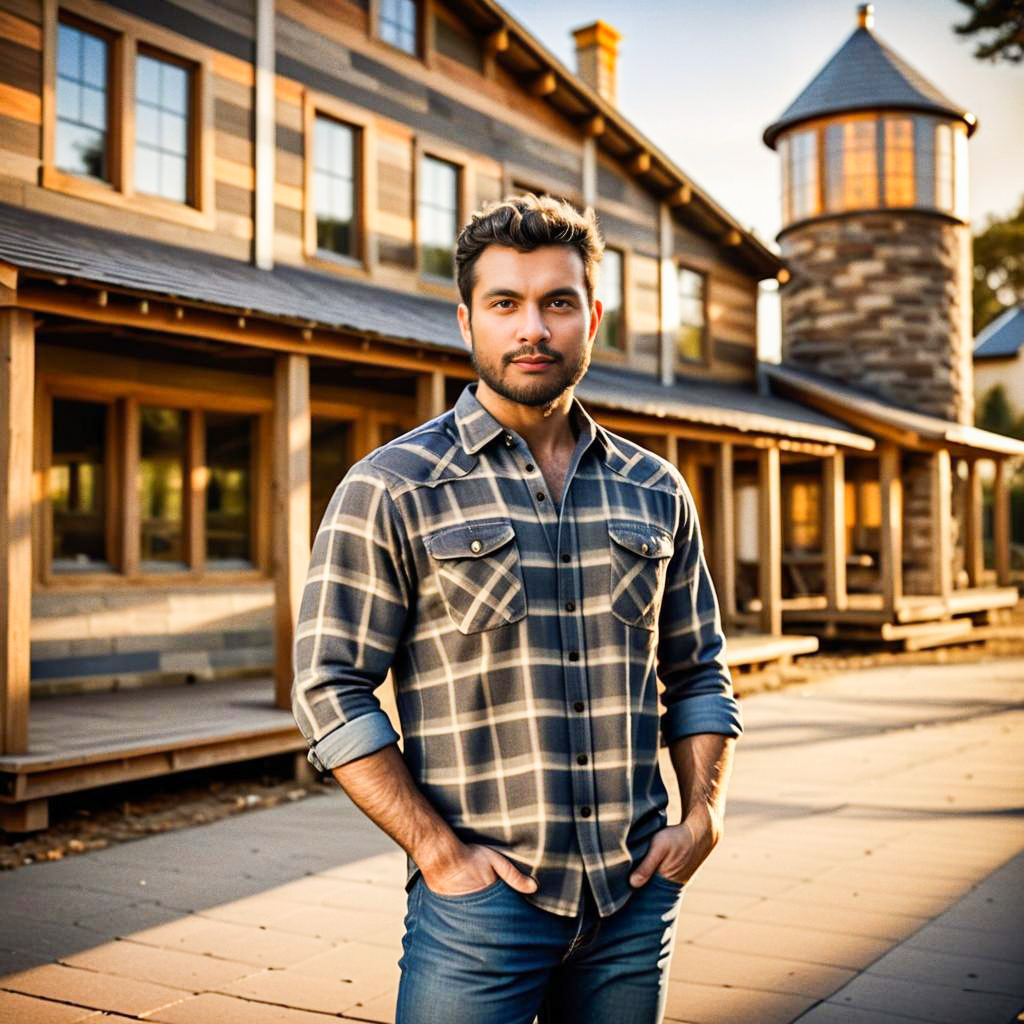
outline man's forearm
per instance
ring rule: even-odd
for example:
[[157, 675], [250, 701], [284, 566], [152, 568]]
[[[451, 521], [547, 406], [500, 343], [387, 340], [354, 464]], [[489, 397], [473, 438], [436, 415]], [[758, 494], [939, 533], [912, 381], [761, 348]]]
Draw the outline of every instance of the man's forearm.
[[445, 822], [416, 785], [397, 747], [392, 745], [334, 769], [333, 775], [356, 806], [407, 852], [421, 869], [455, 859], [462, 845], [450, 826]]
[[683, 737], [670, 744], [670, 755], [679, 784], [683, 820], [693, 813], [701, 813], [706, 809], [716, 821], [719, 828], [725, 811], [726, 793], [731, 772], [735, 739], [723, 735], [708, 733]]

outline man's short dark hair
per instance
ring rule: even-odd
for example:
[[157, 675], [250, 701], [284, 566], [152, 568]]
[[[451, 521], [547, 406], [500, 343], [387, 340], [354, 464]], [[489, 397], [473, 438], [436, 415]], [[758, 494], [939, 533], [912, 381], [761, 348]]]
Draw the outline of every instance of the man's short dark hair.
[[475, 212], [459, 234], [455, 254], [456, 278], [461, 300], [470, 309], [475, 276], [475, 265], [482, 252], [491, 245], [511, 247], [521, 252], [531, 252], [544, 246], [563, 245], [575, 249], [582, 259], [588, 304], [593, 302], [597, 268], [603, 254], [604, 244], [600, 236], [594, 211], [589, 207], [582, 214], [567, 201], [529, 193], [486, 204]]

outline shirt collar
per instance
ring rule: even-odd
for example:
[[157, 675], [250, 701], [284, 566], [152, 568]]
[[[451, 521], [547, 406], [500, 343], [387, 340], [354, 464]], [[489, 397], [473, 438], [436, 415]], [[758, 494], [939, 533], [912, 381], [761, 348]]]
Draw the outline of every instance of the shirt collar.
[[[518, 437], [515, 433], [500, 423], [480, 402], [476, 394], [479, 382], [475, 381], [466, 385], [454, 406], [454, 415], [461, 443], [466, 454], [473, 455], [496, 438], [506, 433]], [[597, 440], [608, 456], [614, 454], [624, 459], [603, 427], [594, 420], [574, 394], [570, 412], [579, 428], [584, 450]]]

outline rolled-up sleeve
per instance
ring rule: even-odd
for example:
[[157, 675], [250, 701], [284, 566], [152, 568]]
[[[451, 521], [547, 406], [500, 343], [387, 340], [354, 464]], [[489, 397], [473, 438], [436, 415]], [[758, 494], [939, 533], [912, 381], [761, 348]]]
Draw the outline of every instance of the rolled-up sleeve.
[[666, 709], [661, 721], [663, 739], [667, 745], [682, 737], [704, 733], [714, 733], [737, 737], [742, 733], [741, 713], [733, 694], [731, 675], [725, 661], [725, 642], [717, 599], [704, 554], [700, 529], [693, 497], [683, 484], [680, 522], [676, 534], [674, 552], [669, 562], [659, 621], [657, 675], [664, 685], [663, 700]]
[[296, 722], [311, 747], [308, 760], [322, 770], [332, 769], [394, 743], [400, 739], [374, 692], [387, 676], [405, 629], [412, 590], [403, 555], [404, 530], [385, 478], [364, 460], [354, 465], [335, 490], [315, 539], [295, 632], [292, 707]]

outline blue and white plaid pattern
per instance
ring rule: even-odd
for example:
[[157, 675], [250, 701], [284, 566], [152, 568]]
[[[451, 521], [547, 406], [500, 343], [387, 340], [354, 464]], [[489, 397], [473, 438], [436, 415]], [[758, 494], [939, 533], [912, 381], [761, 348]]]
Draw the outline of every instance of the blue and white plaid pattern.
[[[652, 834], [666, 824], [667, 796], [658, 767], [659, 721], [664, 743], [701, 732], [739, 736], [742, 726], [727, 667], [717, 602], [704, 557], [694, 503], [680, 473], [669, 462], [598, 425], [575, 399], [572, 414], [578, 438], [558, 506], [522, 437], [502, 426], [478, 401], [475, 382], [466, 386], [454, 408], [378, 449], [352, 466], [335, 491], [315, 540], [296, 633], [293, 705], [314, 765], [326, 770], [365, 756], [400, 739], [373, 693], [391, 671], [404, 739], [404, 759], [422, 792], [463, 841], [496, 848], [538, 881], [534, 904], [561, 915], [577, 914], [585, 873], [603, 916], [612, 913], [629, 899], [629, 871], [644, 856]], [[659, 715], [658, 679], [666, 711]]]

